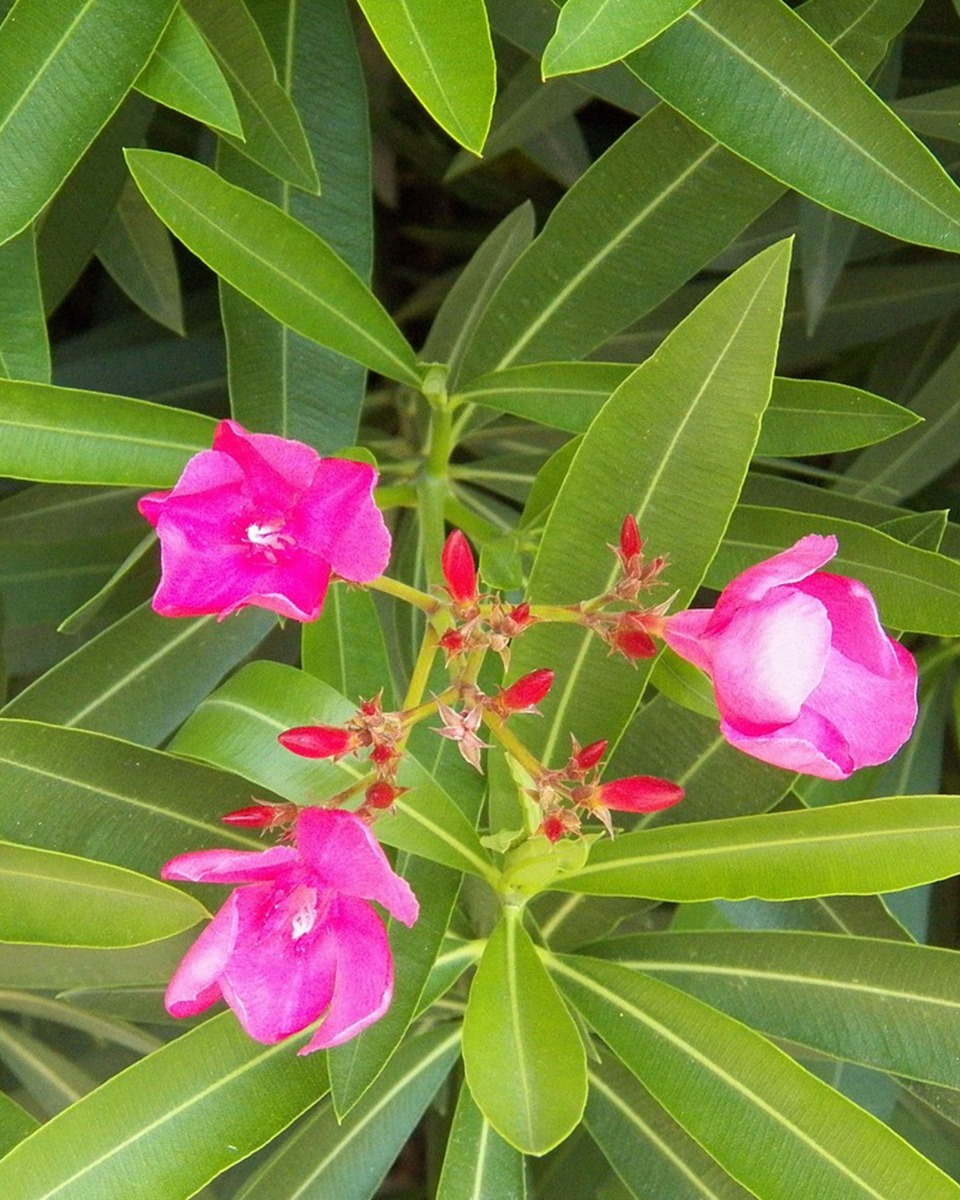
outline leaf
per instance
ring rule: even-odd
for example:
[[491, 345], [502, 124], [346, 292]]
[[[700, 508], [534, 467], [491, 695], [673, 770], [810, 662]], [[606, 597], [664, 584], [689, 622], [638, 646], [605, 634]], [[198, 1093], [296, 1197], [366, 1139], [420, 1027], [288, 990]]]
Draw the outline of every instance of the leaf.
[[960, 633], [960, 611], [956, 602], [960, 592], [960, 565], [953, 559], [898, 541], [883, 532], [831, 516], [741, 505], [737, 510], [705, 580], [707, 586], [720, 589], [742, 569], [789, 546], [807, 533], [835, 534], [841, 548], [830, 564], [829, 571], [861, 580], [873, 592], [883, 620], [889, 627], [952, 637]]
[[759, 898], [781, 900], [833, 894], [866, 894], [894, 891], [950, 876], [960, 870], [960, 797], [953, 796], [891, 797], [835, 805], [824, 808], [747, 816], [642, 830], [593, 845], [587, 865], [551, 885], [558, 890], [611, 895], [639, 896], [674, 901]]
[[38, 1127], [39, 1122], [24, 1109], [4, 1093], [0, 1093], [0, 1156], [4, 1155], [26, 1136]]
[[49, 384], [50, 378], [50, 354], [38, 270], [35, 229], [27, 229], [0, 247], [0, 376]]
[[388, 58], [429, 113], [447, 133], [466, 148], [480, 154], [489, 127], [496, 88], [495, 62], [483, 0], [445, 0], [441, 5], [428, 0], [360, 0], [360, 7]]
[[[960, 249], [960, 192], [930, 153], [801, 18], [777, 0], [760, 0], [747, 11], [734, 0], [703, 0], [651, 45], [632, 54], [628, 66], [664, 100], [740, 156], [826, 207], [903, 240], [944, 249]], [[709, 61], [709, 73], [698, 67]]]
[[820, 933], [754, 931], [636, 934], [593, 945], [590, 953], [668, 982], [755, 1028], [839, 1058], [956, 1089], [960, 1077], [960, 1027], [955, 1010], [960, 1004], [960, 953], [905, 942]]
[[464, 1070], [472, 1098], [489, 1122], [507, 1142], [524, 1153], [539, 1155], [554, 1147], [572, 1131], [581, 1118], [587, 1094], [586, 1060], [579, 1032], [538, 957], [517, 909], [507, 909], [490, 937], [471, 986], [463, 1030]]
[[329, 590], [319, 619], [302, 625], [301, 650], [303, 670], [329, 685], [342, 695], [354, 700], [371, 699], [384, 689], [384, 708], [392, 706], [392, 689], [389, 666], [381, 624], [371, 594], [365, 590], [338, 585]]
[[693, 7], [699, 0], [632, 0], [567, 0], [560, 12], [556, 32], [546, 47], [543, 58], [543, 77], [589, 70], [603, 66], [622, 58], [655, 38]]
[[402, 334], [362, 280], [323, 240], [271, 204], [224, 181], [201, 164], [157, 151], [135, 150], [126, 157], [138, 186], [159, 216], [188, 247], [229, 283], [292, 329], [390, 377], [418, 387], [419, 379], [414, 354]]
[[952, 141], [960, 141], [960, 87], [952, 86], [898, 100], [893, 106], [894, 110], [909, 128], [926, 135]]
[[523, 1156], [501, 1138], [488, 1122], [474, 1102], [468, 1087], [465, 1083], [461, 1088], [448, 1140], [437, 1190], [437, 1200], [516, 1200], [525, 1200], [527, 1194]]
[[759, 1035], [671, 986], [614, 965], [585, 958], [569, 958], [551, 963], [561, 987], [613, 1051], [674, 1118], [727, 1171], [754, 1194], [772, 1200], [955, 1200], [959, 1187], [877, 1120], [812, 1076]]
[[131, 1179], [136, 1178], [140, 1200], [164, 1200], [194, 1194], [204, 1183], [263, 1145], [321, 1097], [327, 1088], [324, 1056], [297, 1058], [293, 1049], [307, 1039], [302, 1034], [270, 1047], [252, 1042], [229, 1013], [210, 1020], [111, 1079], [19, 1145], [0, 1162], [0, 1188], [8, 1200], [39, 1200], [67, 1192], [73, 1200], [129, 1200]]
[[216, 422], [207, 416], [124, 397], [41, 384], [0, 379], [0, 474], [43, 481], [146, 487], [173, 487], [190, 455], [210, 446]]
[[6, 187], [0, 200], [0, 244], [22, 231], [47, 204], [121, 102], [154, 49], [173, 10], [175, 0], [144, 0], [138, 5], [137, 20], [131, 22], [126, 0], [84, 0], [79, 4], [55, 0], [18, 0], [12, 17], [0, 26], [0, 171], [5, 179], [16, 179], [17, 187]]
[[151, 210], [132, 181], [128, 180], [121, 194], [116, 208], [97, 245], [97, 256], [115, 281], [137, 306], [159, 323], [181, 335], [185, 333], [179, 280], [172, 242], [168, 231]]
[[178, 889], [131, 871], [65, 854], [0, 842], [0, 937], [4, 942], [96, 947], [120, 947], [155, 941], [183, 931], [209, 915], [203, 905]]
[[242, 136], [243, 131], [235, 102], [223, 74], [205, 40], [184, 8], [178, 4], [152, 56], [134, 83], [135, 88], [156, 101], [225, 133]]
[[39, 1038], [6, 1022], [0, 1022], [0, 1058], [5, 1068], [19, 1080], [31, 1104], [46, 1118], [55, 1115], [95, 1088], [97, 1080], [91, 1072], [83, 1069], [64, 1054]]
[[321, 186], [298, 112], [279, 83], [268, 51], [258, 28], [243, 0], [184, 0], [184, 7], [203, 35], [232, 91], [243, 132], [242, 138], [227, 137], [229, 143], [271, 173], [288, 182], [311, 193], [318, 193]]
[[921, 418], [909, 410], [862, 389], [826, 381], [776, 379], [770, 405], [765, 415], [757, 450], [758, 455], [788, 457], [836, 453], [883, 441], [916, 425]]

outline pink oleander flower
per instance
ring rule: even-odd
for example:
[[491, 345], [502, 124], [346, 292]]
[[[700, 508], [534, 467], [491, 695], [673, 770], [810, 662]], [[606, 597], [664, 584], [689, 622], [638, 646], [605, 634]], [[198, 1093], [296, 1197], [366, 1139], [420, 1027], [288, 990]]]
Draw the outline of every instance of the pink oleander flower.
[[139, 501], [139, 511], [156, 528], [161, 544], [162, 579], [153, 599], [153, 609], [163, 616], [182, 617], [216, 614], [219, 620], [247, 605], [258, 606], [304, 622], [318, 617], [332, 572], [354, 582], [368, 582], [384, 572], [390, 553], [390, 536], [371, 495], [378, 475], [369, 464], [322, 457], [308, 445], [278, 436], [249, 433], [233, 420], [218, 423], [212, 448], [192, 456], [172, 491], [150, 493]]
[[882, 630], [872, 595], [860, 581], [818, 570], [837, 553], [837, 538], [808, 535], [787, 550], [744, 571], [724, 589], [714, 609], [682, 611], [666, 619], [662, 630], [665, 641], [681, 656], [707, 673], [713, 682], [724, 738], [743, 752], [786, 769], [835, 780], [848, 777], [855, 769], [888, 761], [907, 740], [915, 723], [917, 671], [912, 655]]
[[164, 865], [163, 879], [239, 885], [184, 957], [168, 986], [164, 1004], [174, 1017], [194, 1016], [222, 998], [232, 1008], [246, 1032], [259, 1042], [274, 1043], [305, 1028], [325, 1014], [322, 1025], [299, 1053], [304, 1054], [346, 1042], [385, 1013], [392, 998], [393, 968], [387, 934], [381, 919], [368, 902], [376, 901], [409, 927], [418, 919], [418, 903], [407, 883], [393, 872], [377, 840], [359, 817], [344, 810], [305, 808], [298, 813], [293, 844], [278, 845], [264, 851], [206, 850], [180, 855]]

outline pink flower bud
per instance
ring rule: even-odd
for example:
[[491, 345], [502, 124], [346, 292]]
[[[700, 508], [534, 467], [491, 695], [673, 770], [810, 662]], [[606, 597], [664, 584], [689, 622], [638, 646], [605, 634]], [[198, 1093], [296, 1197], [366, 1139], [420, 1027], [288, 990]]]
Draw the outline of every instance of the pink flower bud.
[[620, 553], [625, 562], [639, 556], [642, 550], [643, 543], [640, 537], [638, 526], [635, 517], [629, 513], [624, 519], [620, 534]]
[[604, 783], [597, 789], [596, 800], [606, 808], [631, 812], [652, 812], [674, 805], [683, 798], [684, 792], [680, 786], [668, 780], [652, 776], [638, 775]]
[[300, 756], [311, 758], [330, 758], [337, 759], [355, 750], [360, 742], [356, 732], [344, 728], [321, 725], [292, 728], [278, 735], [278, 740], [283, 747]]
[[296, 819], [298, 810], [295, 804], [271, 804], [263, 803], [236, 810], [221, 817], [221, 822], [233, 826], [247, 828], [270, 828], [293, 823]]
[[586, 771], [596, 766], [605, 752], [608, 744], [607, 740], [601, 739], [576, 750], [572, 756], [572, 762], [577, 770]]
[[451, 598], [458, 605], [466, 607], [476, 603], [478, 597], [476, 568], [474, 558], [467, 539], [460, 530], [453, 530], [446, 540], [441, 557], [441, 569]]
[[535, 707], [548, 693], [552, 685], [555, 673], [548, 669], [538, 669], [526, 675], [498, 694], [494, 702], [496, 708], [505, 715], [510, 713], [535, 711]]

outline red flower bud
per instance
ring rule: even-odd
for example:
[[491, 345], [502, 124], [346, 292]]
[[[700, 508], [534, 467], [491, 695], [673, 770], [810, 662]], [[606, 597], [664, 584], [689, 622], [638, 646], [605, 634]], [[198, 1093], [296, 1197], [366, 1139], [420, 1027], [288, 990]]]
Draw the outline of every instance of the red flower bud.
[[278, 740], [283, 747], [300, 756], [311, 758], [332, 758], [337, 759], [355, 750], [360, 742], [356, 732], [340, 727], [318, 725], [292, 728], [278, 735]]
[[608, 782], [600, 785], [595, 794], [595, 801], [610, 809], [632, 812], [651, 812], [671, 806], [683, 798], [684, 790], [672, 781], [652, 776], [638, 775]]
[[394, 786], [383, 780], [379, 780], [370, 785], [365, 791], [365, 804], [371, 808], [378, 809], [385, 809], [390, 807], [398, 796], [399, 796], [409, 789]]
[[605, 752], [608, 744], [606, 739], [601, 739], [576, 750], [572, 756], [572, 763], [579, 770], [586, 771], [596, 766]]
[[629, 611], [622, 614], [620, 620], [610, 635], [611, 646], [630, 660], [651, 658], [657, 654], [657, 645], [646, 630], [644, 614], [636, 612]]
[[560, 813], [554, 813], [544, 817], [541, 826], [541, 832], [551, 843], [555, 843], [561, 839], [567, 831], [566, 824]]
[[627, 561], [640, 555], [643, 545], [636, 520], [633, 514], [628, 514], [624, 519], [620, 534], [620, 551], [623, 559]]
[[271, 804], [263, 803], [236, 810], [221, 817], [221, 822], [233, 826], [249, 828], [271, 828], [281, 825], [293, 823], [297, 816], [297, 806], [292, 804]]
[[522, 629], [532, 622], [529, 603], [522, 602], [511, 609], [507, 615], [510, 620], [520, 629]]
[[470, 606], [478, 600], [476, 565], [468, 542], [462, 531], [454, 530], [447, 538], [441, 554], [441, 567], [448, 591], [453, 601], [460, 606]]
[[547, 669], [538, 669], [526, 675], [498, 694], [494, 702], [497, 709], [504, 714], [534, 711], [535, 707], [548, 694], [554, 679], [554, 671]]

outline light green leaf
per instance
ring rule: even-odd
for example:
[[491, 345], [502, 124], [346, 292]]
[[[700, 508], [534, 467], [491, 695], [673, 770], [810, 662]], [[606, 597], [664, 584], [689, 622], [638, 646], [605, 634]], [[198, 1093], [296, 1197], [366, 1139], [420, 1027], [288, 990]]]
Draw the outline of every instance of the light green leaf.
[[579, 1031], [544, 968], [523, 926], [520, 910], [507, 909], [491, 936], [471, 987], [463, 1029], [464, 1070], [472, 1098], [490, 1123], [510, 1145], [525, 1153], [541, 1155], [562, 1141], [580, 1121], [587, 1095], [586, 1059]]
[[181, 5], [177, 6], [152, 56], [134, 84], [136, 89], [158, 102], [203, 122], [224, 133], [242, 136], [243, 132], [237, 108], [229, 87], [215, 58], [193, 21]]
[[789, 457], [836, 453], [883, 441], [916, 425], [922, 418], [913, 412], [864, 390], [827, 381], [777, 378], [756, 449], [759, 455]]
[[565, 993], [631, 1072], [718, 1163], [753, 1193], [767, 1200], [957, 1200], [960, 1188], [881, 1123], [811, 1075], [759, 1035], [671, 986], [615, 965], [585, 958], [568, 958], [551, 964]]
[[517, 1150], [502, 1139], [485, 1118], [473, 1099], [465, 1083], [461, 1088], [448, 1140], [437, 1190], [437, 1200], [522, 1200], [526, 1200], [526, 1183], [523, 1157]]
[[50, 354], [38, 270], [35, 230], [30, 228], [6, 242], [0, 249], [0, 376], [49, 384], [50, 378]]
[[0, 939], [6, 942], [88, 947], [121, 947], [155, 941], [184, 931], [209, 915], [205, 907], [181, 890], [129, 870], [65, 854], [0, 842]]
[[131, 171], [152, 208], [183, 242], [231, 285], [292, 329], [392, 378], [417, 386], [420, 380], [413, 351], [393, 321], [357, 274], [320, 238], [275, 206], [226, 182], [201, 164], [157, 151], [135, 150], [126, 154]]
[[0, 1190], [7, 1200], [48, 1200], [69, 1195], [70, 1200], [130, 1200], [130, 1179], [135, 1179], [139, 1200], [166, 1200], [193, 1195], [202, 1185], [267, 1142], [322, 1096], [327, 1088], [324, 1055], [299, 1059], [293, 1051], [306, 1040], [304, 1034], [269, 1047], [253, 1042], [240, 1028], [231, 1012], [206, 1022], [113, 1078], [13, 1149], [0, 1163]]
[[589, 70], [603, 66], [622, 58], [655, 38], [693, 7], [699, 0], [567, 0], [561, 11], [555, 34], [547, 46], [543, 58], [543, 77]]
[[20, 232], [40, 213], [118, 106], [152, 53], [173, 10], [175, 0], [142, 0], [132, 21], [126, 0], [19, 0], [0, 29], [0, 173], [7, 181], [16, 180], [18, 185], [5, 187], [0, 198], [0, 244]]
[[38, 1127], [39, 1122], [18, 1104], [4, 1093], [0, 1093], [0, 1156], [4, 1155], [26, 1136]]
[[[644, 82], [689, 119], [750, 162], [828, 208], [896, 237], [941, 249], [960, 249], [960, 192], [927, 149], [796, 13], [777, 0], [758, 0], [747, 9], [736, 0], [703, 0], [651, 45], [632, 54], [628, 64]], [[698, 68], [707, 60], [711, 65], [708, 73]]]
[[367, 591], [341, 585], [329, 589], [320, 618], [302, 625], [301, 650], [303, 670], [329, 685], [343, 696], [353, 700], [370, 699], [384, 691], [383, 706], [390, 709], [392, 702], [392, 684], [382, 628], [371, 594]]
[[320, 183], [298, 112], [277, 79], [274, 67], [260, 31], [243, 0], [184, 0], [184, 7], [203, 35], [232, 91], [243, 132], [242, 138], [226, 137], [232, 146], [250, 157], [267, 171], [292, 184], [313, 193], [319, 193]]
[[592, 845], [588, 862], [580, 871], [563, 877], [551, 885], [558, 890], [607, 895], [641, 896], [674, 901], [756, 898], [782, 900], [833, 894], [868, 894], [898, 890], [945, 878], [960, 871], [960, 796], [912, 796], [874, 799], [809, 810], [747, 816], [642, 830]]
[[463, 146], [479, 155], [489, 127], [496, 87], [495, 64], [486, 13], [482, 0], [445, 0], [441, 5], [429, 0], [360, 0], [360, 6], [379, 42], [405, 82], [440, 126]]

